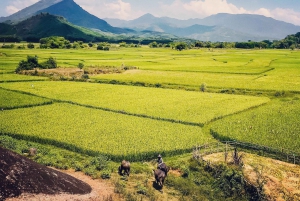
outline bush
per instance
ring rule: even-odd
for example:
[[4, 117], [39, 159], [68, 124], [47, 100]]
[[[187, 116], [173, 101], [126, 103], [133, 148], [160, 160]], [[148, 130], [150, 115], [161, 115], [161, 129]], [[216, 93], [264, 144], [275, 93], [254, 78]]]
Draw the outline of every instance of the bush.
[[207, 90], [207, 86], [206, 83], [202, 83], [200, 86], [200, 91], [205, 92]]
[[50, 69], [57, 68], [57, 63], [55, 59], [51, 57], [50, 57], [47, 61], [41, 64], [41, 68], [46, 69]]
[[3, 44], [2, 47], [3, 48], [10, 49], [12, 49], [16, 46], [13, 44], [7, 45]]
[[95, 166], [97, 170], [102, 170], [106, 168], [108, 164], [107, 165], [108, 160], [106, 156], [105, 156], [99, 155], [101, 156], [95, 157], [91, 160], [91, 165], [94, 165]]
[[27, 48], [31, 49], [35, 49], [33, 48], [35, 47], [33, 43], [29, 43], [28, 45], [27, 43]]
[[104, 47], [103, 51], [104, 50], [105, 51], [109, 51], [109, 47]]
[[97, 48], [97, 50], [104, 50], [104, 47], [100, 45], [98, 45]]
[[32, 70], [37, 67], [39, 66], [38, 61], [38, 57], [36, 56], [29, 56], [28, 54], [27, 59], [27, 61], [22, 60], [22, 61], [19, 62], [18, 66], [15, 71], [18, 73], [23, 70]]
[[25, 46], [23, 44], [22, 46], [18, 46], [18, 49], [25, 49]]
[[78, 66], [79, 69], [82, 70], [84, 66], [84, 64], [83, 63], [79, 63]]
[[101, 178], [104, 179], [110, 179], [111, 177], [111, 171], [106, 169], [107, 170], [103, 170], [101, 173]]

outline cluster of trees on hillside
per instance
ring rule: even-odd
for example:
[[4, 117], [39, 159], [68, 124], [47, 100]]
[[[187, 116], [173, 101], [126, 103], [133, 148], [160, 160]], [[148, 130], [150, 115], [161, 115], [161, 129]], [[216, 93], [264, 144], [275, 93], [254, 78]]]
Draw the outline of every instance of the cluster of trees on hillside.
[[84, 48], [88, 46], [82, 41], [75, 41], [72, 43], [68, 40], [63, 37], [53, 36], [49, 37], [48, 37], [40, 39], [40, 48], [43, 49], [68, 49], [75, 48], [73, 49]]
[[31, 56], [29, 55], [28, 54], [26, 62], [25, 60], [20, 61], [15, 71], [17, 73], [19, 73], [24, 70], [32, 70], [36, 68], [48, 69], [57, 68], [57, 63], [55, 59], [51, 57], [46, 60], [45, 62], [40, 63], [38, 62], [38, 58], [35, 54], [35, 56]]

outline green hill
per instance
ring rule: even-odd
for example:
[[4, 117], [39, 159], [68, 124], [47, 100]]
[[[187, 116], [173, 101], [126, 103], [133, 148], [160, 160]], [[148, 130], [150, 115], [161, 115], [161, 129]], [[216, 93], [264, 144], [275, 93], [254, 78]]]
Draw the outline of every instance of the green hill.
[[62, 36], [71, 41], [77, 40], [86, 41], [84, 42], [91, 41], [105, 41], [109, 40], [109, 37], [97, 32], [81, 27], [72, 24], [68, 22], [65, 18], [48, 14], [49, 13], [43, 13], [36, 15], [14, 25], [9, 25], [4, 23], [0, 23], [0, 35], [2, 42], [5, 37], [8, 38], [18, 38], [21, 40], [35, 42], [39, 41], [40, 38], [54, 36]]

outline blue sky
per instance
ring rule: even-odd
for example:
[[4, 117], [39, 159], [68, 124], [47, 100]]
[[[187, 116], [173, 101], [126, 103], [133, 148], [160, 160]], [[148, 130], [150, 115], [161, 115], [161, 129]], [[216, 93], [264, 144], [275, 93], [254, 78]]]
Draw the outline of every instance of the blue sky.
[[[254, 14], [258, 14], [295, 24], [300, 26], [300, 0], [149, 0], [73, 0], [87, 11], [101, 18], [116, 18], [128, 20], [134, 19], [144, 14], [149, 13], [153, 14], [154, 16], [161, 17], [165, 16], [180, 19], [199, 18], [203, 18], [213, 14], [222, 13], [226, 13], [239, 14], [243, 13]], [[0, 16], [7, 16], [19, 10], [31, 5], [40, 0], [0, 0]]]

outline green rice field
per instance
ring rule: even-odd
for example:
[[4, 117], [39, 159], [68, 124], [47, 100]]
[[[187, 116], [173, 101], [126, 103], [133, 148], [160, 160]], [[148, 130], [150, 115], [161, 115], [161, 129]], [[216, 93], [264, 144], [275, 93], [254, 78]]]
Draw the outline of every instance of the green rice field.
[[24, 82], [2, 83], [1, 87], [13, 90], [17, 90], [56, 100], [67, 101], [87, 106], [92, 106], [98, 108], [108, 109], [108, 110], [150, 117], [158, 119], [166, 119], [181, 122], [193, 123], [202, 125], [216, 119], [264, 104], [268, 102], [270, 98], [238, 95], [234, 96], [226, 94], [203, 93], [192, 91], [177, 90], [153, 88], [115, 85], [78, 82], [35, 82], [32, 88], [32, 83]]
[[[53, 145], [75, 151], [94, 155], [102, 153], [114, 159], [129, 157], [133, 160], [151, 159], [156, 153], [164, 153], [172, 155], [190, 151], [194, 145], [225, 139], [236, 140], [269, 146], [278, 149], [291, 149], [299, 152], [299, 136], [300, 50], [269, 50], [205, 49], [196, 49], [180, 51], [164, 48], [121, 48], [115, 47], [108, 51], [98, 51], [94, 49], [76, 50], [66, 50], [36, 49], [30, 50], [0, 49], [0, 99], [2, 110], [1, 115], [0, 135], [8, 134], [13, 137]], [[137, 67], [133, 70], [127, 70], [121, 73], [113, 73], [90, 75], [88, 82], [54, 81], [49, 77], [18, 75], [13, 72], [20, 61], [26, 59], [28, 55], [37, 55], [41, 63], [50, 57], [56, 58], [59, 68], [78, 68], [78, 63], [84, 63], [84, 68], [95, 67]], [[205, 92], [200, 91], [200, 86], [206, 84]], [[210, 130], [217, 135], [211, 135]]]
[[27, 107], [39, 105], [50, 104], [52, 103], [52, 101], [48, 99], [38, 97], [25, 94], [21, 94], [16, 92], [10, 91], [5, 90], [0, 88], [0, 96], [1, 98], [0, 107], [2, 110], [7, 109], [11, 109], [23, 107]]

